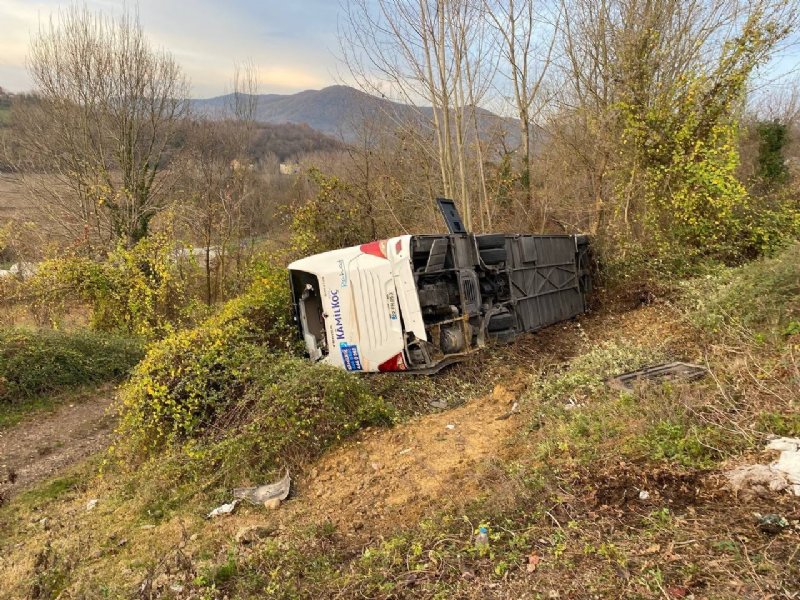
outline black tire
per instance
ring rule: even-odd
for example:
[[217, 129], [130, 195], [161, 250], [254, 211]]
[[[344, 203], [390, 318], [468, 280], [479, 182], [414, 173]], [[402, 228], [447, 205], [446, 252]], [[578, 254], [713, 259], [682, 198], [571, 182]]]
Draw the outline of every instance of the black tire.
[[515, 324], [513, 315], [506, 313], [503, 313], [492, 316], [487, 326], [488, 332], [498, 332], [511, 329], [513, 328]]
[[495, 265], [506, 262], [507, 258], [507, 254], [505, 248], [492, 248], [484, 250], [480, 250], [480, 257], [485, 264], [490, 265]]
[[485, 234], [476, 236], [477, 245], [480, 250], [500, 248], [505, 248], [505, 236], [501, 234]]

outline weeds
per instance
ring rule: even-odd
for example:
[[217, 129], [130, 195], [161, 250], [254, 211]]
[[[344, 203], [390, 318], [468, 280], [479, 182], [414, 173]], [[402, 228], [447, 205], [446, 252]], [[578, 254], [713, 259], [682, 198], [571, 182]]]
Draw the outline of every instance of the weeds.
[[21, 497], [21, 502], [31, 505], [36, 505], [53, 501], [59, 499], [65, 494], [80, 489], [82, 485], [82, 478], [78, 475], [70, 475], [54, 479], [23, 493]]
[[693, 322], [703, 328], [714, 333], [726, 332], [729, 337], [760, 339], [749, 332], [777, 341], [791, 335], [800, 320], [800, 243], [795, 243], [773, 258], [761, 259], [737, 268], [726, 268], [700, 279], [691, 280], [685, 284], [685, 297], [690, 308], [689, 315]]

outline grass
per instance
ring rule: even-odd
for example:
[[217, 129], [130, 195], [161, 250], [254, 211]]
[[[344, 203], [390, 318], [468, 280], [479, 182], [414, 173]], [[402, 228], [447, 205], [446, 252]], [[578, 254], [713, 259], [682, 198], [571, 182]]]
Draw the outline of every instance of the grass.
[[0, 404], [15, 404], [19, 406], [31, 401], [33, 405], [42, 404], [41, 397], [90, 384], [98, 384], [123, 378], [142, 355], [142, 345], [137, 340], [84, 330], [69, 332], [20, 328], [0, 328]]
[[788, 336], [800, 333], [800, 242], [796, 242], [774, 257], [762, 259], [736, 268], [722, 269], [705, 277], [687, 282], [684, 287], [686, 300], [690, 306], [689, 317], [700, 327], [716, 334], [722, 333], [743, 335], [749, 335], [759, 341], [767, 339], [780, 340]]
[[83, 478], [78, 473], [56, 478], [48, 481], [21, 494], [20, 502], [31, 505], [39, 505], [52, 502], [57, 500], [67, 493], [79, 489], [83, 482]]

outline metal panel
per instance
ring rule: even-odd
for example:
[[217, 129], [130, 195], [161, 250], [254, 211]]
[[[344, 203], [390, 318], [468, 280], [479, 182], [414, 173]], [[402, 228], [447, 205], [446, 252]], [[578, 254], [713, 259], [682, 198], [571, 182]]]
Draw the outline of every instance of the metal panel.
[[572, 236], [528, 236], [515, 236], [511, 241], [508, 265], [512, 304], [522, 331], [532, 331], [571, 318], [584, 311], [584, 299], [580, 289], [575, 240]]
[[467, 232], [460, 215], [453, 200], [442, 198], [437, 198], [436, 200], [442, 214], [448, 227], [449, 232], [453, 234], [462, 234]]
[[444, 268], [448, 249], [448, 238], [436, 238], [433, 242], [425, 270], [425, 272], [433, 272], [441, 270]]

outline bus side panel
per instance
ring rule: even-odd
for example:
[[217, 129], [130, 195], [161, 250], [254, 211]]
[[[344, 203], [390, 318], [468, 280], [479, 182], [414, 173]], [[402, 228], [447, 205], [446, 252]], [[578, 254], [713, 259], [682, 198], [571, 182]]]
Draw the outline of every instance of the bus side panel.
[[509, 239], [509, 276], [511, 281], [512, 301], [521, 331], [533, 331], [572, 318], [585, 311], [584, 297], [580, 285], [575, 237], [571, 236], [544, 236], [522, 235]]

